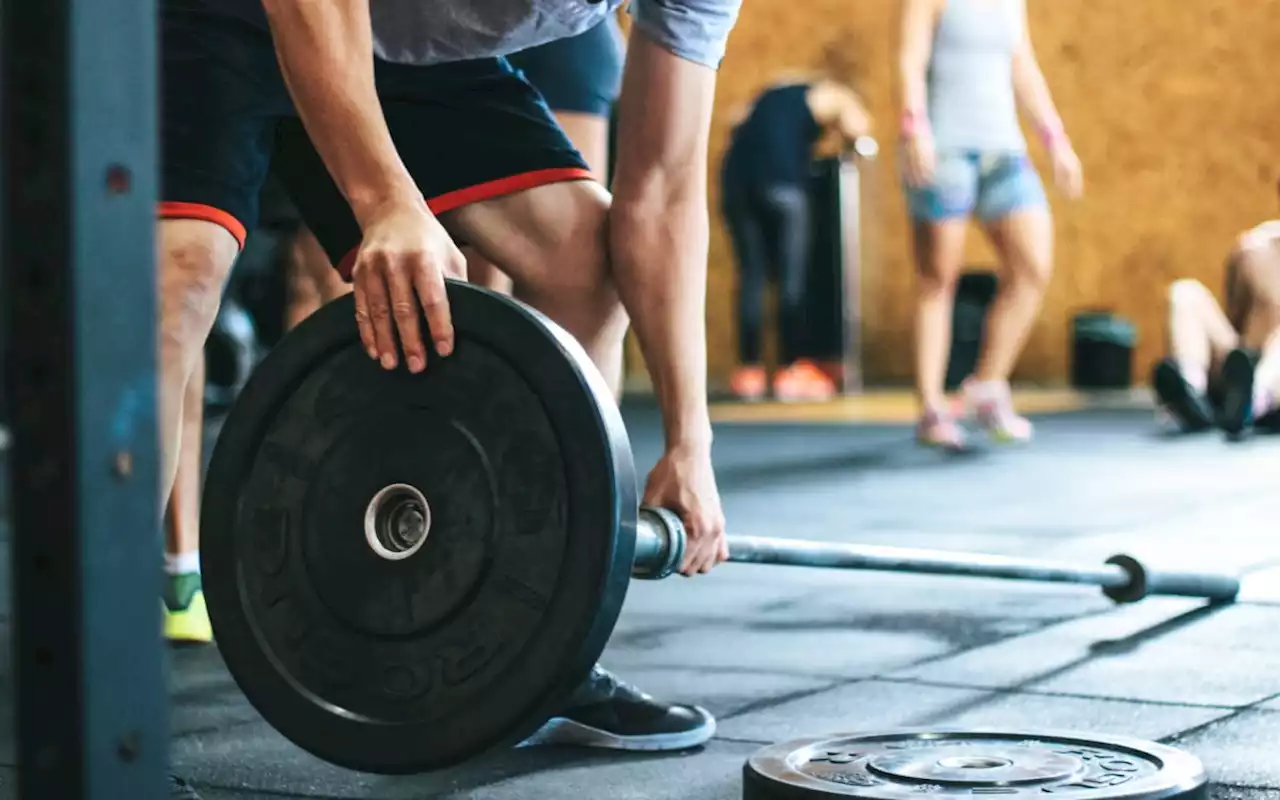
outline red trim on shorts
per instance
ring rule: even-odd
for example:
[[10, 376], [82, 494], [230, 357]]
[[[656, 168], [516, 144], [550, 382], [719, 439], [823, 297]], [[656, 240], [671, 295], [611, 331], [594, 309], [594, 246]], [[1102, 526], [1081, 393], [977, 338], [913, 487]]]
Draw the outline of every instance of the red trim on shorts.
[[[427, 206], [433, 214], [439, 214], [478, 202], [549, 184], [574, 180], [594, 180], [595, 176], [590, 170], [576, 167], [559, 167], [520, 173], [456, 190], [428, 199]], [[342, 258], [337, 267], [339, 273], [345, 281], [351, 282], [351, 273], [358, 250], [358, 245]]]
[[159, 205], [159, 218], [164, 219], [191, 219], [211, 222], [225, 228], [237, 241], [239, 246], [242, 250], [245, 245], [247, 234], [245, 226], [231, 214], [215, 207], [194, 203], [167, 201], [161, 201]]

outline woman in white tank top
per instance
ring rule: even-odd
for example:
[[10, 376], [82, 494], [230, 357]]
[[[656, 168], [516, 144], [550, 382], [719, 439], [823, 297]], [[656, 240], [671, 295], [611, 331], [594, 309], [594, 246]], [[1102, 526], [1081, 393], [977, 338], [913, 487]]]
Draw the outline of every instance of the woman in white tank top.
[[965, 446], [965, 433], [947, 407], [943, 384], [950, 350], [952, 308], [970, 218], [977, 217], [1001, 260], [999, 289], [986, 321], [983, 348], [974, 374], [965, 383], [963, 394], [980, 427], [998, 441], [1028, 441], [1032, 425], [1013, 409], [1007, 380], [1036, 318], [1052, 270], [1053, 232], [1051, 215], [1041, 181], [1027, 157], [1018, 117], [1019, 108], [1031, 119], [1052, 157], [1055, 182], [1068, 197], [1078, 197], [1082, 190], [1081, 167], [1062, 126], [1033, 50], [1026, 22], [1025, 0], [903, 0], [900, 58], [904, 184], [912, 219], [918, 276], [916, 324], [916, 387], [922, 410], [916, 438], [923, 443], [957, 450]]

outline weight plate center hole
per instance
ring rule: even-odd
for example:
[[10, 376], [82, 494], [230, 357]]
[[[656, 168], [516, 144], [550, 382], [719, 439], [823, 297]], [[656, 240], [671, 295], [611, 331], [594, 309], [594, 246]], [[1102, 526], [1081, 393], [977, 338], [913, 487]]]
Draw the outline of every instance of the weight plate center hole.
[[406, 560], [420, 550], [427, 540], [431, 524], [430, 507], [423, 493], [416, 488], [406, 484], [391, 484], [378, 491], [367, 505], [364, 521], [365, 538], [373, 552], [381, 558], [392, 561]]
[[944, 769], [970, 769], [974, 770], [1002, 768], [1012, 766], [1013, 762], [1005, 758], [986, 756], [959, 756], [940, 759], [937, 764]]

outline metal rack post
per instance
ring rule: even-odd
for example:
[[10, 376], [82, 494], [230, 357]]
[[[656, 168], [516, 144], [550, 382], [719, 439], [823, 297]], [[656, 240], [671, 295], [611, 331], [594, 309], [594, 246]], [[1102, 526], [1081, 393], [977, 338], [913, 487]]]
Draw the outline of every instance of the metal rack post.
[[154, 208], [156, 196], [156, 0], [7, 0], [0, 5], [0, 56], [3, 75], [3, 239], [0, 261], [5, 273], [9, 355], [4, 364], [12, 427], [13, 542], [12, 579], [20, 797], [41, 800], [157, 800], [166, 794], [164, 775], [169, 736], [160, 623], [161, 548], [157, 486]]

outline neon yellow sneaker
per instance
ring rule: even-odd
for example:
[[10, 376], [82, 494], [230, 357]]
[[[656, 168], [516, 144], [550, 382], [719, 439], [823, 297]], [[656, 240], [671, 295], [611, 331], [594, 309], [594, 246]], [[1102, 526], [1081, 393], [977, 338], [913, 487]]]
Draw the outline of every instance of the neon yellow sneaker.
[[164, 608], [164, 636], [171, 642], [191, 644], [205, 644], [213, 641], [213, 634], [202, 589], [201, 576], [197, 573], [169, 576], [163, 600]]

